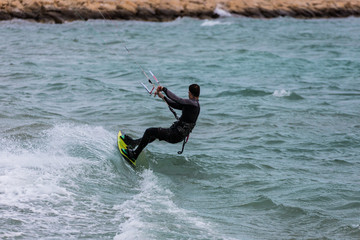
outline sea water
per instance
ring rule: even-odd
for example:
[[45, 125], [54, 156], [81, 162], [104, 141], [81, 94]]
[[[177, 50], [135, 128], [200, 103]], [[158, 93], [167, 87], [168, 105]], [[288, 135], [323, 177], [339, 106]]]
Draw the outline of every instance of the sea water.
[[[0, 22], [0, 239], [302, 239], [360, 239], [360, 18], [306, 20], [279, 18], [269, 20], [228, 17], [214, 20], [203, 20], [184, 18], [164, 23], [97, 20], [69, 22], [61, 25], [45, 24], [17, 20]], [[151, 87], [141, 70], [153, 72], [161, 84], [186, 99], [189, 84], [196, 83], [201, 86], [201, 114], [182, 155], [178, 155], [181, 145], [155, 141], [144, 150], [138, 169], [134, 170], [122, 159], [117, 148], [117, 134], [119, 129], [133, 137], [141, 137], [147, 127], [169, 127], [175, 119], [162, 100], [149, 95], [140, 83]]]

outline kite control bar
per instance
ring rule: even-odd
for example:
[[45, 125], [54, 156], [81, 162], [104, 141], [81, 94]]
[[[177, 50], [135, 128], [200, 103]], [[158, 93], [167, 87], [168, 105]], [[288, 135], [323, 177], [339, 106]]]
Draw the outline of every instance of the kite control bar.
[[[146, 89], [149, 94], [152, 95], [153, 91], [156, 87], [155, 85], [148, 76], [142, 68], [140, 67], [143, 73], [146, 77], [147, 78], [149, 83], [152, 85], [152, 89], [150, 91], [149, 89], [145, 84], [141, 82], [142, 86]], [[159, 86], [159, 82], [155, 75], [149, 70], [149, 72], [155, 80]]]
[[[141, 69], [146, 77], [147, 77], [149, 82], [152, 86], [152, 88], [150, 91], [149, 89], [145, 84], [141, 82], [142, 85], [151, 96], [153, 92], [153, 91], [156, 87], [155, 85], [147, 75], [143, 69], [141, 67]], [[176, 119], [179, 120], [179, 118], [174, 110], [168, 103], [164, 98], [165, 97], [161, 97], [168, 106], [169, 109], [173, 114]], [[149, 72], [155, 80], [156, 81], [159, 86], [160, 84], [158, 80], [154, 74], [150, 71]], [[155, 91], [154, 96], [156, 96], [156, 92]], [[159, 96], [161, 96], [160, 94]]]

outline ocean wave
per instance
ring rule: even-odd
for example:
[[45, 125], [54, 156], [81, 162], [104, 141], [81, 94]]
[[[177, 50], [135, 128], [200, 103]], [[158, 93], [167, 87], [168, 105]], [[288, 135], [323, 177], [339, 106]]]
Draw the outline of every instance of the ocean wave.
[[275, 203], [272, 199], [266, 196], [259, 196], [259, 197], [251, 202], [242, 205], [241, 207], [249, 208], [259, 210], [270, 210], [277, 211], [277, 214], [280, 214], [282, 217], [287, 218], [291, 218], [296, 217], [303, 216], [307, 214], [306, 210], [300, 207], [296, 207], [290, 206], [280, 203], [279, 204]]
[[237, 96], [252, 97], [260, 97], [264, 96], [271, 95], [271, 93], [266, 91], [253, 89], [247, 88], [248, 89], [244, 89], [226, 90], [216, 94], [215, 98], [216, 97], [229, 96]]
[[232, 15], [231, 13], [227, 11], [222, 9], [221, 6], [219, 6], [219, 5], [215, 8], [214, 13], [221, 17], [231, 17]]
[[28, 67], [33, 66], [38, 66], [35, 62], [29, 61], [24, 61], [26, 62], [22, 62], [22, 64]]
[[242, 164], [238, 164], [234, 167], [241, 169], [256, 170], [262, 169], [258, 166], [250, 163], [240, 163]]
[[[0, 167], [1, 171], [0, 178], [0, 206], [8, 213], [4, 217], [7, 221], [13, 218], [21, 222], [31, 222], [31, 228], [21, 228], [21, 236], [31, 236], [38, 238], [73, 236], [84, 232], [91, 233], [97, 218], [105, 212], [109, 213], [103, 202], [92, 198], [93, 187], [97, 188], [97, 197], [102, 195], [114, 188], [114, 183], [118, 189], [122, 181], [118, 181], [119, 175], [113, 171], [113, 167], [107, 159], [112, 158], [116, 136], [103, 128], [79, 124], [59, 124], [38, 134], [42, 136], [35, 139], [25, 139], [21, 136], [16, 135], [11, 138], [0, 138]], [[18, 228], [11, 224], [4, 224], [3, 229], [10, 235], [18, 232]], [[67, 223], [59, 230], [59, 222]], [[101, 189], [94, 186], [103, 185]], [[71, 230], [67, 228], [71, 225]]]
[[[226, 22], [219, 20], [211, 20], [205, 19], [201, 25], [201, 26], [205, 26], [210, 27], [218, 25], [229, 25], [233, 24], [230, 22]], [[232, 17], [232, 14], [220, 8], [222, 7], [219, 6], [218, 5], [214, 11], [214, 15], [215, 14], [221, 18]]]
[[139, 174], [140, 179], [136, 188], [137, 193], [130, 199], [114, 207], [119, 214], [116, 218], [124, 220], [119, 226], [119, 233], [113, 238], [117, 240], [126, 239], [158, 239], [165, 234], [170, 238], [187, 238], [189, 235], [196, 239], [198, 237], [209, 239], [216, 239], [219, 235], [215, 230], [211, 223], [201, 218], [196, 216], [190, 211], [180, 207], [173, 201], [173, 192], [169, 189], [161, 184], [159, 179], [152, 170], [145, 170]]
[[304, 99], [303, 97], [294, 92], [292, 92], [288, 90], [280, 89], [282, 90], [275, 90], [272, 94], [273, 96], [278, 97], [283, 97], [290, 100], [299, 100]]
[[231, 23], [229, 22], [225, 22], [218, 20], [204, 20], [204, 21], [201, 25], [201, 26], [205, 26], [209, 27], [219, 25], [231, 25]]
[[332, 162], [333, 164], [340, 165], [350, 166], [354, 164], [350, 162], [342, 159], [334, 159]]
[[291, 92], [283, 89], [279, 90], [275, 90], [273, 93], [273, 96], [280, 97], [285, 97], [290, 96]]
[[348, 210], [355, 209], [359, 209], [360, 207], [360, 202], [349, 202], [351, 203], [347, 203], [343, 205], [332, 208], [334, 210], [345, 210], [350, 209]]
[[241, 207], [248, 208], [256, 209], [267, 210], [273, 209], [277, 207], [277, 206], [270, 198], [263, 196], [261, 196], [256, 199], [248, 203], [242, 204]]

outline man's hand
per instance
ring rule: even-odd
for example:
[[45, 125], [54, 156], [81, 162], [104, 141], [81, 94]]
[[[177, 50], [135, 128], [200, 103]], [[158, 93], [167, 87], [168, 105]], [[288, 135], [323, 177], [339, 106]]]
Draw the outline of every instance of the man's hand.
[[158, 96], [163, 99], [164, 99], [164, 95], [160, 92], [158, 92]]
[[160, 92], [163, 91], [163, 87], [162, 86], [158, 86], [154, 95], [154, 96], [158, 95], [161, 99], [162, 98], [164, 97], [162, 93]]
[[159, 92], [163, 91], [163, 87], [159, 85], [157, 88], [157, 92]]

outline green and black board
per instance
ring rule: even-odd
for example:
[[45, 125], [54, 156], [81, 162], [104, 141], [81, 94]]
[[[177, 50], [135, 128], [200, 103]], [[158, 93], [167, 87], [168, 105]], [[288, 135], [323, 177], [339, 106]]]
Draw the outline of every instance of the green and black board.
[[134, 168], [136, 168], [136, 162], [132, 160], [122, 153], [121, 149], [127, 149], [127, 145], [123, 140], [121, 137], [122, 135], [121, 131], [119, 131], [118, 136], [118, 147], [121, 154], [124, 159]]

